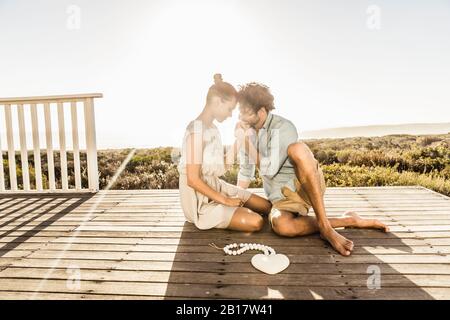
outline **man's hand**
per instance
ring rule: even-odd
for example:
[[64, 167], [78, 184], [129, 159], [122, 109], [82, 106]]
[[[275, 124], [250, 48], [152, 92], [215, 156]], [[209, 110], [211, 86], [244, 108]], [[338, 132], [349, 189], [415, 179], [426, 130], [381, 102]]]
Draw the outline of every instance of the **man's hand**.
[[239, 120], [236, 124], [234, 133], [235, 137], [239, 142], [243, 142], [247, 133], [247, 132], [250, 128], [250, 127], [247, 123], [240, 121]]
[[250, 137], [254, 135], [255, 134], [255, 130], [247, 123], [242, 121], [238, 121], [236, 124], [234, 133], [237, 140], [241, 146], [244, 145], [250, 141]]

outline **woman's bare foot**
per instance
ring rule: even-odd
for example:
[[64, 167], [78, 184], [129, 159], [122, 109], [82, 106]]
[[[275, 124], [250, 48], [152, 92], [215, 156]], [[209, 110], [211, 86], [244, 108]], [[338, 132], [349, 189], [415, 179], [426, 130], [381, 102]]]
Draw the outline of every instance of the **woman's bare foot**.
[[339, 253], [344, 256], [348, 256], [350, 255], [352, 250], [353, 250], [353, 242], [350, 240], [341, 235], [332, 228], [331, 228], [325, 231], [321, 232], [320, 233], [320, 237], [324, 240], [330, 243], [333, 248]]
[[346, 217], [350, 217], [354, 218], [355, 222], [354, 228], [371, 229], [377, 229], [381, 230], [385, 232], [389, 232], [389, 227], [383, 223], [378, 220], [374, 219], [365, 219], [360, 217], [356, 212], [350, 211], [346, 211], [343, 216]]

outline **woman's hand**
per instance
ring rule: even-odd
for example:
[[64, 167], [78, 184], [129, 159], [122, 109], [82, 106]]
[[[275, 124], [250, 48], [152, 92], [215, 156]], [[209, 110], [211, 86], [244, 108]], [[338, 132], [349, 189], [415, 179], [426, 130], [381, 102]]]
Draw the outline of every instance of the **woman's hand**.
[[234, 134], [236, 139], [241, 142], [248, 136], [252, 134], [250, 126], [246, 123], [241, 121], [238, 121], [236, 124]]
[[245, 204], [244, 203], [241, 199], [237, 198], [232, 198], [226, 197], [223, 204], [230, 207], [241, 207]]

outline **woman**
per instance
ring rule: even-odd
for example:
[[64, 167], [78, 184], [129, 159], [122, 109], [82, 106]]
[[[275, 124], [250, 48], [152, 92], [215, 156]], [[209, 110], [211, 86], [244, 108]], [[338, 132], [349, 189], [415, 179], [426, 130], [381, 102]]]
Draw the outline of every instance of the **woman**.
[[[231, 84], [223, 82], [221, 74], [215, 74], [214, 83], [209, 89], [206, 99], [206, 104], [199, 116], [194, 120], [190, 122], [186, 129], [178, 170], [180, 174], [179, 183], [181, 205], [187, 220], [195, 224], [197, 228], [204, 230], [214, 228], [228, 229], [248, 232], [259, 231], [263, 225], [263, 219], [261, 214], [268, 214], [272, 206], [269, 201], [246, 190], [230, 184], [220, 179], [225, 172], [225, 158], [224, 153], [219, 130], [214, 124], [214, 120], [221, 122], [230, 117], [237, 104], [237, 92]], [[234, 156], [239, 143], [235, 143], [231, 151]]]

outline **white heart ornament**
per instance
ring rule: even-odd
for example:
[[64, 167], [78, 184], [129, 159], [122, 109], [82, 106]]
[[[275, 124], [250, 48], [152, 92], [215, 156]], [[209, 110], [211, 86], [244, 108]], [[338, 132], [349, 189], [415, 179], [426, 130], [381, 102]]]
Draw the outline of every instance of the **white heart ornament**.
[[288, 258], [286, 255], [280, 254], [265, 255], [263, 254], [257, 254], [252, 257], [251, 262], [254, 267], [259, 270], [265, 273], [270, 274], [276, 274], [284, 270], [288, 267], [290, 263]]

